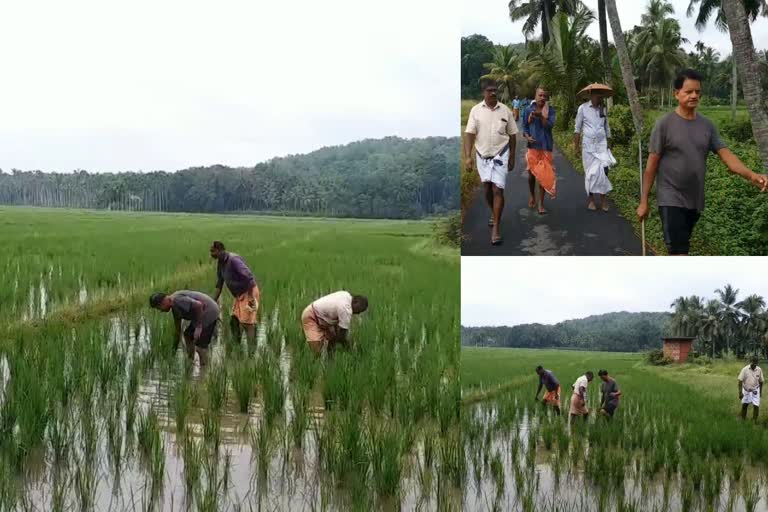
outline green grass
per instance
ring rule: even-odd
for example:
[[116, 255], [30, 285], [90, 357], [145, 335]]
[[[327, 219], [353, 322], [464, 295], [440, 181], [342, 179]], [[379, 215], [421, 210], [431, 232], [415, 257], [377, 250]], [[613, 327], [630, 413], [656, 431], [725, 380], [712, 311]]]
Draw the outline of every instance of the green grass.
[[472, 197], [474, 191], [480, 182], [476, 172], [466, 172], [463, 153], [464, 137], [464, 132], [468, 119], [469, 113], [472, 107], [478, 103], [474, 100], [461, 100], [461, 129], [462, 151], [461, 163], [460, 167], [461, 173], [461, 202], [462, 216], [465, 211]]

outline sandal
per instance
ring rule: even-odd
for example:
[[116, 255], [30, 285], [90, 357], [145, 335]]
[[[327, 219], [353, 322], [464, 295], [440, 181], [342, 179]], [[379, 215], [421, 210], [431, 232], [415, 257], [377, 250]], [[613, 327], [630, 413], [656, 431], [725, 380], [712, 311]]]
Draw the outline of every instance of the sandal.
[[488, 227], [493, 227], [494, 225], [494, 221], [492, 218], [488, 220]]
[[491, 244], [495, 246], [501, 245], [503, 243], [503, 239], [502, 237], [492, 238]]

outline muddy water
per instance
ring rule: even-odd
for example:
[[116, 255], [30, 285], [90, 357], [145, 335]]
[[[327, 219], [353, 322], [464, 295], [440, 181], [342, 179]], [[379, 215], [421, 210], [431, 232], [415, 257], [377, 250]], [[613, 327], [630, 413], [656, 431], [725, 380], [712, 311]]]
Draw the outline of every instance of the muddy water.
[[[135, 441], [123, 440], [123, 461], [119, 472], [115, 471], [108, 448], [105, 423], [97, 412], [99, 436], [96, 461], [91, 473], [74, 457], [68, 466], [57, 471], [50, 454], [41, 454], [27, 475], [23, 510], [53, 510], [60, 504], [63, 510], [81, 508], [81, 486], [91, 485], [93, 509], [98, 510], [196, 510], [207, 489], [207, 472], [203, 469], [199, 487], [187, 495], [185, 483], [182, 436], [177, 436], [175, 419], [169, 407], [174, 382], [167, 372], [156, 366], [145, 375], [139, 386], [137, 410], [145, 413], [151, 408], [157, 413], [164, 447], [165, 467], [160, 492], [153, 492], [150, 474]], [[310, 422], [304, 437], [302, 450], [294, 449], [286, 428], [277, 429], [266, 476], [260, 476], [258, 458], [251, 444], [251, 431], [257, 431], [261, 424], [262, 405], [254, 399], [247, 414], [240, 414], [231, 387], [227, 402], [220, 414], [221, 437], [215, 479], [218, 484], [214, 509], [221, 510], [348, 510], [354, 505], [348, 491], [328, 480], [319, 464], [317, 436], [323, 426], [324, 404], [322, 396], [316, 389], [310, 396]], [[377, 507], [387, 510], [437, 510], [436, 481], [426, 489], [420, 483], [415, 470], [421, 450], [418, 445], [404, 469], [400, 498], [377, 503]], [[112, 317], [107, 344], [124, 344], [129, 352], [137, 349], [139, 353], [146, 348], [150, 334], [148, 324], [140, 320], [133, 329]], [[205, 400], [201, 399], [198, 405], [191, 407], [186, 419], [187, 435], [203, 446], [203, 414]], [[283, 340], [279, 362], [286, 390], [285, 417], [287, 426], [293, 417], [289, 379], [291, 358]], [[195, 365], [191, 381], [201, 397], [205, 395], [205, 369]], [[215, 342], [211, 351], [211, 364], [225, 359], [222, 342]], [[259, 330], [256, 343], [262, 347], [267, 341], [265, 331]], [[0, 385], [8, 379], [0, 360]], [[78, 438], [71, 444], [81, 446]]]
[[[506, 511], [607, 511], [620, 510], [623, 503], [625, 510], [685, 512], [681, 499], [681, 481], [676, 477], [670, 482], [666, 482], [667, 488], [665, 499], [665, 475], [658, 475], [650, 480], [627, 466], [623, 486], [607, 489], [594, 485], [584, 474], [583, 467], [571, 460], [564, 460], [559, 471], [555, 471], [551, 458], [553, 453], [545, 449], [541, 441], [537, 443], [533, 466], [529, 466], [526, 461], [531, 429], [535, 427], [536, 417], [529, 417], [527, 408], [519, 422], [512, 426], [519, 432], [520, 449], [513, 461], [510, 436], [494, 432], [489, 457], [496, 452], [502, 453], [503, 473], [503, 490], [499, 488], [489, 469], [483, 467], [482, 458], [476, 468], [471, 445], [466, 448], [467, 481], [463, 509], [475, 511], [501, 510]], [[701, 497], [695, 496], [692, 510], [732, 512], [748, 512], [742, 493], [742, 487], [737, 483], [731, 493], [729, 478], [725, 477], [720, 495], [713, 507], [705, 503]], [[764, 478], [756, 468], [746, 468], [743, 480], [760, 483], [760, 497], [754, 512], [768, 512], [768, 500]], [[497, 415], [497, 409], [486, 404], [478, 404], [465, 412], [491, 424]], [[588, 458], [588, 445], [585, 451]]]

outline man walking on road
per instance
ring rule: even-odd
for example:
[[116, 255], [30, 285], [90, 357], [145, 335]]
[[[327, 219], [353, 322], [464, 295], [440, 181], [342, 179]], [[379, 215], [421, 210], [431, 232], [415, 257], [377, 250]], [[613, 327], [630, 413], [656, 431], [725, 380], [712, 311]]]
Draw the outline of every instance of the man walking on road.
[[580, 376], [575, 382], [573, 386], [573, 392], [570, 404], [570, 416], [572, 420], [580, 416], [586, 421], [589, 413], [586, 403], [587, 395], [587, 388], [589, 384], [593, 379], [593, 374], [591, 371], [587, 371], [584, 375]]
[[768, 176], [755, 173], [747, 168], [723, 143], [714, 124], [696, 112], [701, 95], [702, 77], [695, 70], [685, 69], [680, 72], [674, 82], [674, 94], [678, 101], [676, 109], [657, 120], [651, 134], [648, 160], [643, 179], [641, 202], [637, 209], [637, 216], [642, 220], [649, 216], [648, 200], [651, 189], [658, 175], [656, 195], [666, 245], [670, 255], [688, 255], [691, 235], [704, 207], [706, 163], [708, 152], [716, 153], [731, 172], [740, 176], [764, 192], [768, 189]]
[[597, 373], [603, 382], [601, 386], [601, 407], [598, 413], [608, 418], [612, 418], [619, 404], [619, 399], [622, 394], [615, 379], [611, 378], [608, 374], [607, 370], [602, 369]]
[[[529, 176], [529, 207], [538, 206], [538, 214], [546, 214], [548, 210], [544, 209], [544, 198], [545, 192], [556, 198], [556, 180], [553, 163], [553, 140], [552, 129], [556, 121], [556, 109], [548, 104], [548, 92], [544, 87], [538, 87], [535, 101], [523, 111], [523, 134], [528, 142], [526, 159]], [[539, 196], [537, 199], [536, 188], [537, 182], [539, 186]]]
[[216, 332], [216, 327], [220, 312], [217, 304], [212, 298], [205, 294], [197, 291], [181, 290], [169, 295], [164, 293], [153, 293], [150, 298], [150, 306], [163, 312], [172, 311], [174, 319], [175, 333], [175, 342], [174, 351], [178, 346], [181, 333], [181, 320], [191, 321], [183, 333], [186, 345], [188, 357], [193, 360], [196, 350], [200, 360], [200, 367], [207, 365], [207, 354], [209, 346]]
[[260, 299], [260, 289], [250, 269], [239, 255], [226, 251], [223, 243], [219, 241], [214, 241], [210, 249], [210, 256], [217, 260], [217, 277], [216, 290], [213, 299], [218, 303], [224, 283], [234, 298], [230, 321], [230, 325], [235, 337], [239, 342], [241, 335], [241, 329], [245, 329], [249, 344], [253, 342], [255, 338], [257, 315]]
[[739, 397], [742, 402], [741, 416], [742, 420], [746, 420], [747, 411], [750, 404], [754, 406], [753, 418], [756, 422], [759, 414], [760, 398], [764, 381], [762, 369], [757, 365], [758, 361], [757, 357], [753, 357], [749, 365], [745, 366], [740, 372], [738, 377], [739, 393]]
[[546, 387], [546, 392], [544, 393], [542, 402], [544, 406], [550, 405], [554, 407], [555, 412], [558, 416], [561, 414], [560, 405], [560, 401], [561, 387], [559, 381], [550, 370], [546, 370], [541, 366], [537, 366], [536, 371], [539, 377], [539, 386], [534, 400], [538, 400], [538, 396], [542, 389], [542, 387]]
[[304, 309], [301, 319], [303, 328], [309, 348], [317, 354], [321, 353], [323, 346], [327, 347], [328, 352], [333, 353], [336, 344], [342, 344], [346, 349], [350, 347], [348, 335], [353, 315], [366, 311], [368, 307], [367, 297], [360, 295], [353, 295], [346, 291], [339, 291], [317, 299]]
[[516, 95], [513, 101], [513, 108], [514, 118], [516, 122], [519, 121], [520, 107], [521, 101], [517, 95]]
[[601, 209], [607, 212], [609, 208], [605, 196], [613, 189], [605, 170], [616, 162], [609, 149], [609, 139], [611, 135], [607, 116], [603, 102], [603, 93], [597, 90], [592, 90], [590, 96], [590, 100], [582, 104], [578, 109], [575, 122], [574, 147], [577, 155], [581, 149], [585, 180], [585, 187], [589, 198], [588, 209], [593, 211], [597, 209], [595, 202], [595, 195], [599, 198]]
[[[516, 137], [518, 130], [511, 111], [497, 99], [498, 89], [495, 81], [486, 80], [482, 82], [484, 100], [471, 109], [465, 131], [464, 153], [466, 171], [471, 172], [476, 167], [484, 188], [485, 195], [492, 217], [487, 224], [492, 228], [491, 243], [496, 246], [504, 242], [500, 233], [500, 221], [504, 206], [504, 189], [508, 172], [513, 170], [515, 163]], [[474, 146], [476, 155], [472, 155]]]

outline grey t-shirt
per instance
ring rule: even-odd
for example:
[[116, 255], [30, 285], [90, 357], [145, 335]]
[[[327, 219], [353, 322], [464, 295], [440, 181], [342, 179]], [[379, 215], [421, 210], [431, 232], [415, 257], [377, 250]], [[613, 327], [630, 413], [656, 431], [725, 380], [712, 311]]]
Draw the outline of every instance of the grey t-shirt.
[[202, 322], [204, 328], [216, 322], [219, 316], [219, 308], [216, 302], [212, 298], [205, 294], [197, 291], [181, 290], [172, 294], [173, 302], [172, 310], [175, 318], [176, 317], [192, 321], [197, 321], [193, 305], [195, 301], [201, 302], [204, 306]]
[[618, 405], [618, 397], [613, 397], [609, 394], [614, 393], [619, 391], [618, 385], [614, 379], [611, 379], [607, 382], [603, 382], [601, 390], [603, 397], [603, 401], [605, 405]]
[[692, 120], [684, 119], [673, 111], [658, 119], [652, 131], [649, 146], [649, 152], [660, 154], [660, 159], [656, 183], [657, 206], [671, 206], [699, 210], [704, 210], [704, 182], [706, 170], [706, 161], [709, 151], [715, 153], [726, 146], [720, 139], [717, 129], [711, 121], [699, 114]]

